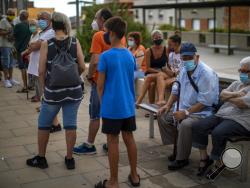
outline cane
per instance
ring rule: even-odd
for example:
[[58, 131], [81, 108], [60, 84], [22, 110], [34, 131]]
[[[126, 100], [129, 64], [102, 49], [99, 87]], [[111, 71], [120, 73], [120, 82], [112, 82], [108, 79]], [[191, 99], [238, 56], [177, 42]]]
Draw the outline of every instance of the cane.
[[[172, 155], [175, 159], [177, 152], [177, 146], [178, 132], [177, 127], [178, 129], [179, 121], [176, 121], [174, 118], [174, 125], [175, 129], [174, 134], [174, 142], [173, 155]], [[181, 83], [179, 81], [175, 81], [174, 80], [173, 85], [176, 84], [178, 88], [178, 92], [177, 95], [178, 99], [177, 100], [177, 104], [176, 111], [179, 111], [180, 95], [181, 89]]]

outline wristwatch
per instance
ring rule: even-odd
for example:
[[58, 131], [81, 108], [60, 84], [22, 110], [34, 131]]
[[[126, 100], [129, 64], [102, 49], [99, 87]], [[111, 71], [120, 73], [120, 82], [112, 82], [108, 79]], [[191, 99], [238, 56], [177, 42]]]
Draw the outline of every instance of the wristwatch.
[[184, 110], [186, 116], [189, 116], [190, 114], [188, 110]]

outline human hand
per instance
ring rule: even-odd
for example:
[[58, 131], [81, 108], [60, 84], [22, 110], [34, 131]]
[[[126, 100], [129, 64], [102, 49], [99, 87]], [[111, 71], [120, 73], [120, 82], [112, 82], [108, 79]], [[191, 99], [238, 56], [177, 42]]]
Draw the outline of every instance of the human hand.
[[186, 119], [187, 116], [186, 115], [185, 111], [177, 111], [173, 113], [174, 118], [178, 121], [180, 121]]
[[168, 113], [170, 111], [170, 107], [167, 105], [162, 106], [160, 109], [159, 109], [157, 114], [160, 115], [164, 113]]

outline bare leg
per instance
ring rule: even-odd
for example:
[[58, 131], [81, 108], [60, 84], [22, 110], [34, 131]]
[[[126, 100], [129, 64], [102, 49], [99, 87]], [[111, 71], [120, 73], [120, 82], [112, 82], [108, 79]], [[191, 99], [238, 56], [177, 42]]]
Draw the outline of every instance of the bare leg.
[[118, 180], [118, 171], [119, 153], [119, 135], [115, 135], [107, 134], [107, 141], [109, 148], [108, 152], [108, 156], [110, 168], [110, 179], [107, 183], [106, 186], [111, 188], [117, 188], [119, 187]]
[[100, 125], [100, 119], [95, 119], [97, 120], [90, 120], [89, 126], [88, 141], [89, 143], [94, 144], [96, 136], [98, 132]]
[[123, 131], [122, 134], [123, 139], [125, 143], [127, 149], [128, 155], [130, 166], [131, 172], [130, 172], [133, 182], [139, 182], [139, 178], [137, 172], [137, 149], [136, 144], [134, 139], [133, 134], [132, 132], [127, 132]]
[[12, 78], [13, 72], [13, 68], [11, 68], [8, 70], [9, 76], [10, 81]]
[[72, 157], [73, 152], [73, 148], [75, 144], [76, 140], [76, 130], [66, 130], [65, 134], [66, 138], [67, 150], [67, 159], [71, 159]]
[[7, 80], [8, 80], [10, 76], [9, 75], [9, 70], [8, 69], [4, 69], [3, 71], [4, 75], [4, 79]]
[[27, 71], [24, 69], [21, 70], [21, 71], [23, 83], [23, 88], [26, 89], [27, 89]]
[[[205, 160], [209, 157], [208, 156], [206, 148], [205, 150], [201, 150], [200, 148], [200, 158], [201, 160]], [[204, 167], [205, 165], [204, 161], [203, 163], [202, 161], [200, 164], [200, 167]]]
[[148, 99], [150, 104], [154, 104], [155, 102], [155, 97], [156, 83], [155, 82], [151, 82], [150, 86], [148, 90]]
[[150, 75], [146, 77], [143, 85], [141, 93], [138, 98], [136, 102], [136, 104], [140, 104], [145, 96], [147, 91], [148, 91], [149, 86], [150, 88], [150, 84], [152, 80], [152, 79], [151, 75]]
[[158, 96], [158, 100], [157, 104], [159, 104], [159, 105], [165, 102], [164, 98], [165, 98], [166, 82], [165, 80], [170, 77], [167, 77], [169, 76], [164, 73], [159, 73], [157, 77], [157, 88]]
[[38, 130], [38, 148], [39, 156], [44, 157], [45, 157], [46, 150], [49, 138], [49, 135], [50, 131], [48, 130]]
[[58, 126], [60, 123], [58, 119], [58, 114], [54, 119], [52, 123], [54, 126]]

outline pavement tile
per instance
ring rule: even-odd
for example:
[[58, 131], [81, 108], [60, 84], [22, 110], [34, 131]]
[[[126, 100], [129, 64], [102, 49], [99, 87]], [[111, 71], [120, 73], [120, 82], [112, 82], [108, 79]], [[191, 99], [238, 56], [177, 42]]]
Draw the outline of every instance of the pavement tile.
[[2, 176], [6, 176], [13, 179], [13, 181], [15, 181], [19, 183], [20, 184], [31, 182], [47, 179], [48, 177], [48, 175], [44, 172], [46, 171], [36, 168], [29, 167], [22, 169], [18, 170], [14, 170], [6, 172], [4, 172], [0, 173], [0, 177]]
[[18, 157], [22, 156], [27, 155], [29, 154], [27, 150], [26, 151], [25, 147], [21, 146], [14, 146], [16, 147], [11, 147], [1, 148], [0, 146], [0, 157], [9, 158], [14, 157]]
[[3, 128], [0, 132], [0, 141], [1, 143], [1, 139], [10, 138], [14, 136], [11, 131], [7, 130], [3, 130]]
[[72, 170], [67, 170], [63, 161], [60, 163], [54, 165], [50, 165], [49, 163], [49, 167], [50, 168], [46, 169], [46, 173], [51, 177], [53, 178], [58, 177], [70, 175], [81, 173], [94, 172], [92, 171], [102, 170], [106, 168], [104, 167], [93, 158], [84, 158], [86, 159], [78, 160], [76, 162], [76, 169]]
[[176, 187], [187, 188], [199, 185], [194, 181], [194, 180], [178, 172], [171, 172], [173, 173], [169, 173], [162, 176], [167, 179], [169, 183], [170, 183]]
[[[110, 174], [110, 173], [109, 169], [102, 169], [104, 170], [92, 171], [94, 172], [84, 173], [83, 175], [87, 180], [93, 184], [93, 185], [102, 180], [108, 179]], [[119, 183], [123, 183], [128, 182], [128, 176], [130, 173], [130, 167], [128, 166], [118, 167], [119, 181]], [[149, 175], [139, 168], [137, 168], [138, 173], [142, 179], [149, 177]]]
[[23, 183], [22, 188], [93, 188], [82, 176], [78, 175], [72, 175], [74, 176], [69, 176], [57, 178], [55, 178], [47, 180], [36, 182], [24, 184]]
[[0, 172], [9, 170], [10, 169], [8, 165], [7, 164], [6, 160], [4, 158], [0, 158]]

